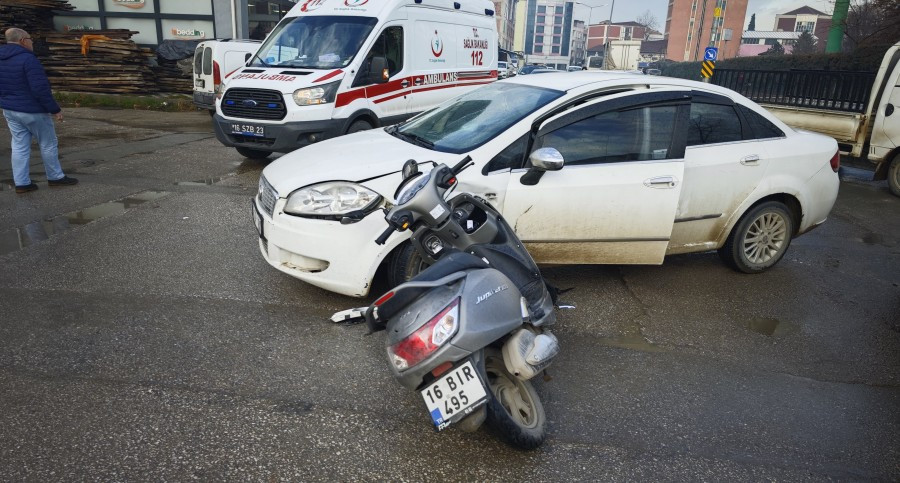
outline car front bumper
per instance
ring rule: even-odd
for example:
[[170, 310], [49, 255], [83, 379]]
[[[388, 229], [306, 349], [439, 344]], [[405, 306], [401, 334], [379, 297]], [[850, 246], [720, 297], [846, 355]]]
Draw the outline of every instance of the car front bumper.
[[259, 241], [260, 252], [267, 262], [273, 267], [284, 273], [321, 288], [348, 296], [363, 297], [368, 294], [375, 272], [383, 259], [408, 236], [408, 232], [404, 234], [394, 233], [385, 245], [378, 246], [373, 240], [387, 227], [381, 211], [375, 211], [357, 223], [342, 225], [340, 221], [306, 218], [284, 213], [283, 209], [287, 199], [278, 198], [270, 217], [257, 198], [253, 197], [253, 208], [260, 216], [262, 232]]
[[[340, 135], [343, 129], [344, 120], [338, 119], [291, 122], [272, 124], [251, 120], [231, 120], [224, 118], [217, 113], [213, 118], [213, 123], [216, 136], [219, 141], [226, 146], [247, 148], [275, 152], [290, 152], [301, 147], [326, 139]], [[231, 124], [257, 125], [265, 127], [265, 137], [256, 137], [231, 134]]]

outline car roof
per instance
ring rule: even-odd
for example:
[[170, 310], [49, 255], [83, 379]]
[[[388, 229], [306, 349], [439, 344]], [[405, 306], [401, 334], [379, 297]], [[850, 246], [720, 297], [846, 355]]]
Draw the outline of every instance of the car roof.
[[710, 83], [705, 83], [684, 79], [623, 72], [601, 71], [580, 71], [574, 72], [558, 71], [537, 76], [525, 75], [502, 81], [504, 82], [513, 83], [566, 91], [588, 87], [604, 88], [639, 84], [666, 87], [682, 87], [688, 89], [698, 90], [720, 94], [733, 99], [738, 99], [743, 97], [733, 91]]

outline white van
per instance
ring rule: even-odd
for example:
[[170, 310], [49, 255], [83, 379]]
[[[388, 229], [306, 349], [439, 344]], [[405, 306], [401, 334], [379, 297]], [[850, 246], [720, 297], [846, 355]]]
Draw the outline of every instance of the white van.
[[215, 91], [226, 76], [243, 66], [260, 47], [261, 41], [253, 40], [240, 40], [227, 39], [223, 40], [212, 40], [201, 42], [196, 46], [193, 62], [193, 77], [194, 81], [193, 94], [194, 104], [201, 108], [215, 111]]
[[272, 152], [288, 152], [320, 140], [366, 129], [394, 124], [476, 87], [497, 80], [497, 34], [492, 1], [485, 0], [300, 0], [272, 31], [247, 66], [227, 78], [217, 94], [214, 124], [217, 137], [223, 144], [235, 147], [243, 156], [263, 159]]

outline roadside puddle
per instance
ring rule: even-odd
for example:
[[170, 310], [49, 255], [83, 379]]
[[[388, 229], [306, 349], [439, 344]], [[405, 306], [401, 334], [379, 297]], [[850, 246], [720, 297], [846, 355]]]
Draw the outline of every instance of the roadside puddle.
[[174, 185], [181, 186], [210, 186], [215, 184], [223, 180], [233, 176], [233, 173], [228, 174], [223, 176], [203, 179], [204, 180], [191, 181], [175, 182]]
[[781, 336], [795, 331], [797, 328], [796, 324], [789, 322], [784, 322], [777, 319], [769, 318], [756, 318], [750, 320], [747, 324], [747, 326], [751, 331], [768, 336]]
[[167, 191], [144, 191], [121, 199], [103, 203], [80, 210], [67, 213], [48, 219], [35, 222], [0, 233], [0, 256], [18, 250], [47, 239], [54, 235], [65, 231], [74, 226], [83, 225], [102, 218], [121, 214], [134, 207], [150, 201], [156, 200], [168, 195]]

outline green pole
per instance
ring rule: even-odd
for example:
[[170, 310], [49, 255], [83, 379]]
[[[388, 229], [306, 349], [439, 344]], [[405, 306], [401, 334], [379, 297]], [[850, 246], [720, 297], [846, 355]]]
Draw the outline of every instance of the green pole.
[[850, 4], [850, 0], [836, 0], [830, 28], [825, 51], [827, 53], [837, 53], [841, 52], [841, 48], [842, 40], [844, 35], [845, 23]]

